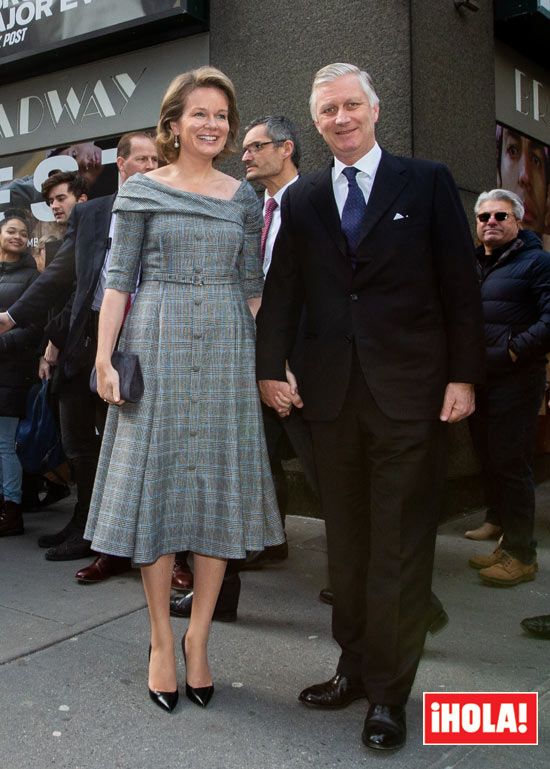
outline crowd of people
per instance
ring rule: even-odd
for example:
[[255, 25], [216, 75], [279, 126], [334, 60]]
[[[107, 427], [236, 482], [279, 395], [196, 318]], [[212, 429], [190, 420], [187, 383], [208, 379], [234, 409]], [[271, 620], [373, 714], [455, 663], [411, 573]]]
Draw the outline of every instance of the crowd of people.
[[[406, 743], [406, 707], [427, 632], [437, 632], [449, 619], [430, 587], [444, 479], [447, 424], [468, 418], [486, 486], [488, 517], [473, 539], [503, 535], [494, 553], [469, 559], [485, 584], [512, 587], [537, 577], [533, 453], [537, 414], [544, 395], [546, 354], [550, 351], [550, 258], [536, 233], [523, 228], [524, 204], [512, 190], [496, 189], [480, 194], [475, 207], [478, 251], [451, 172], [440, 163], [393, 156], [375, 141], [380, 102], [369, 75], [351, 64], [332, 64], [316, 73], [310, 97], [311, 118], [334, 158], [327, 168], [302, 176], [297, 126], [284, 116], [265, 115], [248, 124], [242, 141], [243, 181], [219, 171], [215, 162], [237, 149], [239, 122], [234, 85], [220, 70], [207, 66], [176, 77], [163, 97], [156, 136], [138, 131], [122, 136], [117, 149], [119, 194], [89, 200], [86, 180], [77, 172], [53, 172], [43, 185], [42, 195], [65, 232], [63, 239], [43, 244], [45, 268], [40, 274], [26, 248], [30, 226], [23, 212], [9, 209], [0, 223], [0, 426], [1, 537], [23, 534], [22, 473], [15, 451], [15, 436], [30, 385], [38, 378], [50, 381], [64, 448], [76, 487], [76, 506], [63, 530], [39, 537], [49, 561], [95, 558], [75, 575], [80, 582], [99, 582], [139, 566], [150, 617], [148, 692], [154, 704], [171, 713], [179, 699], [171, 615], [191, 619], [180, 644], [186, 665], [185, 693], [193, 703], [206, 708], [215, 690], [207, 652], [211, 620], [235, 621], [241, 587], [239, 573], [288, 558], [285, 519], [288, 495], [282, 461], [294, 452], [300, 459], [308, 482], [320, 498], [327, 534], [330, 583], [319, 596], [333, 605], [333, 635], [342, 650], [333, 677], [303, 690], [298, 699], [309, 707], [340, 708], [365, 697], [370, 701], [361, 738], [368, 748], [391, 751]], [[138, 355], [144, 393], [131, 403], [120, 394], [126, 372], [113, 359], [115, 349], [123, 356]], [[550, 634], [550, 618], [526, 619], [528, 631]], [[263, 206], [250, 181], [264, 188]], [[95, 365], [97, 393], [89, 387]]]

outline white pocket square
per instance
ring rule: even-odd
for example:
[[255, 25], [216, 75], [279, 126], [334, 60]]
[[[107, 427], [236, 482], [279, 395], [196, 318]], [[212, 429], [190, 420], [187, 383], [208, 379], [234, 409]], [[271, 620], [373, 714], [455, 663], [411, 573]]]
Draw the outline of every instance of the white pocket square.
[[404, 215], [398, 212], [394, 215], [393, 220], [394, 221], [408, 218], [408, 215]]

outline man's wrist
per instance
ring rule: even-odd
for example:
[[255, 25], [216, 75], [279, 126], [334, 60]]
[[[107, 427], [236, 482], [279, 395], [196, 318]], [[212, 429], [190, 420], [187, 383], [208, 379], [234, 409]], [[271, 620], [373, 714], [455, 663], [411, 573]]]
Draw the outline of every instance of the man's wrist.
[[16, 326], [17, 325], [15, 321], [9, 312], [9, 311], [5, 310], [6, 314], [9, 320], [12, 324], [14, 326]]

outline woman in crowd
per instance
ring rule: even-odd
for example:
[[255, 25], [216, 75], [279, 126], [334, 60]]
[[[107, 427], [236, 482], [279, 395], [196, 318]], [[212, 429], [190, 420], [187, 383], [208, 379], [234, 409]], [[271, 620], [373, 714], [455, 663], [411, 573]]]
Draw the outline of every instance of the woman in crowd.
[[[38, 345], [42, 331], [37, 327], [31, 326], [27, 328], [15, 328], [0, 336], [0, 536], [12, 536], [24, 533], [21, 505], [22, 468], [15, 451], [15, 438], [19, 419], [25, 415], [27, 393], [36, 376], [38, 361]], [[24, 213], [13, 209], [6, 211], [4, 219], [0, 223], [0, 312], [4, 310], [15, 302], [38, 276], [35, 260], [26, 250], [29, 237], [29, 227]]]
[[[214, 691], [206, 650], [210, 623], [228, 559], [244, 558], [247, 550], [259, 550], [284, 541], [266, 451], [254, 367], [255, 328], [253, 315], [259, 306], [263, 282], [259, 246], [262, 219], [260, 205], [252, 187], [217, 170], [213, 162], [234, 149], [239, 126], [233, 84], [223, 73], [209, 66], [177, 76], [164, 95], [157, 132], [159, 150], [169, 163], [145, 175], [137, 174], [125, 183], [115, 203], [116, 227], [105, 296], [100, 315], [97, 366], [99, 395], [114, 406], [109, 409], [86, 535], [95, 551], [130, 557], [141, 569], [151, 624], [149, 693], [155, 703], [170, 712], [177, 702], [176, 666], [169, 614], [170, 583], [175, 551], [188, 550], [194, 553], [194, 598], [189, 626], [181, 642], [186, 663], [186, 695], [194, 702], [205, 707]], [[134, 290], [141, 270], [139, 291], [120, 338], [119, 349], [139, 354], [146, 389], [140, 402], [121, 404], [118, 375], [110, 361], [123, 321], [128, 294]]]

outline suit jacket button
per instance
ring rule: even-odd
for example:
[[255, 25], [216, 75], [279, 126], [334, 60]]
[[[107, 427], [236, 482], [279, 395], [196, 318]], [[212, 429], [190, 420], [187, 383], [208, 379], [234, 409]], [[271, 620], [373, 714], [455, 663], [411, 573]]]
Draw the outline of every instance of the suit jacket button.
[[353, 293], [351, 294], [350, 295], [350, 299], [353, 301], [358, 301], [358, 295], [354, 293]]

